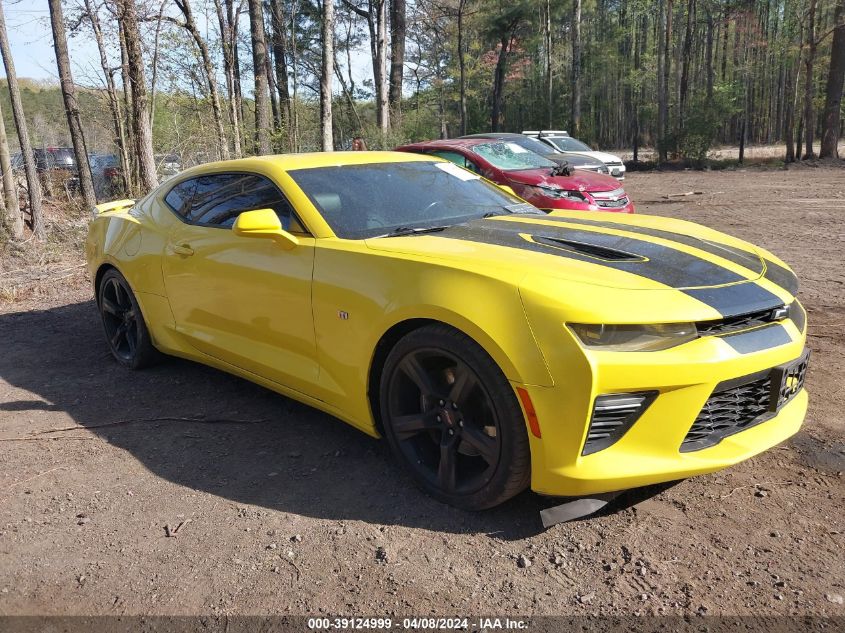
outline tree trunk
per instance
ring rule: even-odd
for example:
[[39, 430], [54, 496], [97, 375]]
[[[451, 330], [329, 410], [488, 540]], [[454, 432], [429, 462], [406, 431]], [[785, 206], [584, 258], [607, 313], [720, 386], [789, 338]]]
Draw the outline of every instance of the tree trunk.
[[268, 105], [268, 91], [266, 71], [266, 63], [267, 51], [261, 0], [248, 0], [254, 76], [255, 96], [255, 150], [258, 155], [271, 153], [270, 140], [270, 122]]
[[25, 169], [29, 198], [29, 210], [31, 218], [33, 232], [39, 241], [44, 241], [46, 237], [42, 208], [42, 193], [36, 169], [34, 157], [23, 107], [13, 59], [11, 54], [6, 27], [2, 0], [0, 0], [0, 49], [5, 67], [12, 109]]
[[815, 38], [815, 19], [817, 4], [817, 0], [810, 0], [807, 31], [807, 47], [805, 59], [804, 112], [804, 140], [805, 146], [803, 159], [815, 158], [813, 145], [815, 126], [815, 116], [813, 102], [814, 94], [813, 71], [817, 46]]
[[657, 88], [657, 109], [656, 132], [656, 144], [658, 152], [658, 162], [665, 162], [665, 153], [661, 148], [664, 142], [665, 132], [663, 109], [663, 105], [666, 98], [665, 94], [666, 88], [664, 84], [664, 66], [666, 62], [663, 53], [663, 40], [665, 36], [665, 23], [664, 14], [665, 0], [658, 0], [657, 21], [657, 34], [655, 47], [657, 60], [656, 68], [657, 74], [656, 80]]
[[695, 13], [696, 9], [695, 0], [688, 0], [687, 7], [686, 25], [681, 60], [681, 73], [679, 85], [678, 129], [683, 130], [686, 111], [686, 107], [689, 89], [689, 83], [691, 56], [692, 52], [693, 26], [695, 18]]
[[289, 82], [286, 58], [287, 50], [287, 27], [282, 0], [271, 0], [270, 6], [271, 10], [272, 41], [274, 65], [276, 78], [276, 86], [279, 98], [279, 102], [285, 122], [286, 127], [290, 127], [291, 109], [288, 81]]
[[141, 39], [138, 24], [137, 10], [134, 0], [118, 0], [118, 18], [121, 23], [125, 39], [129, 78], [132, 95], [132, 122], [134, 149], [138, 162], [141, 193], [145, 193], [156, 187], [158, 182], [153, 151], [152, 132], [150, 123]]
[[70, 65], [61, 0], [48, 0], [57, 66], [68, 125], [77, 165], [77, 173], [82, 195], [86, 208], [92, 209], [97, 203], [84, 135], [81, 124], [79, 110]]
[[101, 65], [106, 82], [107, 94], [113, 129], [115, 136], [114, 141], [117, 147], [121, 166], [121, 178], [123, 182], [123, 190], [124, 196], [131, 188], [131, 163], [129, 159], [128, 147], [123, 118], [114, 79], [113, 70], [109, 64], [98, 15], [95, 8], [91, 4], [91, 0], [85, 0], [85, 7], [97, 44]]
[[138, 192], [139, 182], [138, 158], [136, 153], [131, 149], [135, 147], [135, 135], [132, 122], [132, 83], [130, 79], [126, 40], [122, 22], [118, 19], [118, 35], [121, 58], [121, 76], [123, 99], [123, 117], [122, 122], [123, 128], [126, 132], [128, 169], [126, 178], [127, 188], [127, 195], [133, 195]]
[[[182, 14], [185, 21], [182, 25], [192, 37], [200, 53], [203, 68], [212, 106], [212, 112], [217, 136], [219, 156], [224, 160], [228, 160], [230, 156], [229, 147], [224, 128], [222, 109], [213, 65], [207, 44], [196, 25], [191, 7], [190, 0], [175, 0], [175, 4]], [[60, 0], [49, 0], [54, 3]]]
[[0, 170], [2, 170], [2, 177], [3, 197], [5, 204], [6, 219], [14, 239], [20, 241], [24, 236], [24, 224], [19, 202], [17, 188], [11, 163], [10, 155], [4, 117], [0, 107]]
[[491, 123], [491, 130], [497, 133], [500, 129], [500, 123], [506, 72], [508, 50], [511, 37], [511, 30], [505, 29], [502, 34], [500, 40], [500, 48], [496, 66], [494, 72], [494, 78], [492, 96]]
[[658, 138], [659, 150], [659, 162], [666, 162], [668, 154], [669, 112], [668, 99], [671, 70], [671, 56], [673, 5], [673, 0], [666, 0], [665, 27], [663, 35], [662, 49], [663, 65], [662, 88], [659, 98], [658, 111], [659, 127], [662, 131]]
[[457, 18], [457, 44], [459, 67], [459, 93], [460, 125], [460, 136], [466, 135], [467, 131], [467, 107], [466, 84], [466, 71], [464, 37], [464, 13], [466, 6], [468, 0], [459, 0]]
[[706, 44], [705, 48], [706, 78], [706, 96], [708, 101], [711, 101], [713, 97], [714, 81], [714, 22], [710, 6], [705, 4], [706, 16]]
[[820, 158], [838, 158], [838, 144], [840, 136], [841, 116], [841, 105], [845, 80], [845, 0], [839, 0], [836, 6], [834, 17], [835, 26], [831, 48], [831, 56], [826, 89], [826, 93], [820, 154]]
[[544, 48], [545, 99], [547, 112], [546, 113], [547, 127], [552, 130], [554, 126], [554, 103], [552, 61], [552, 44], [553, 46], [551, 11], [551, 0], [546, 0], [544, 7], [543, 24]]
[[214, 0], [220, 32], [222, 55], [228, 100], [227, 113], [232, 133], [234, 157], [238, 158], [242, 156], [241, 133], [241, 127], [235, 90], [233, 34], [231, 13], [233, 9], [231, 0], [227, 0], [225, 13], [220, 0]]
[[390, 52], [391, 58], [389, 88], [389, 105], [392, 125], [401, 125], [401, 104], [403, 84], [406, 31], [406, 0], [390, 0], [390, 6], [391, 48]]
[[376, 11], [376, 55], [374, 59], [376, 70], [374, 74], [374, 79], [377, 86], [377, 101], [378, 125], [383, 135], [390, 129], [390, 112], [388, 100], [387, 73], [386, 65], [387, 53], [387, 0], [374, 0]]
[[334, 58], [334, 0], [323, 0], [322, 31], [322, 59], [320, 83], [320, 115], [322, 151], [334, 151], [332, 109], [332, 78]]
[[573, 0], [572, 29], [572, 90], [571, 113], [571, 127], [573, 136], [580, 136], [581, 107], [581, 50], [582, 46], [581, 39], [581, 24], [582, 0]]

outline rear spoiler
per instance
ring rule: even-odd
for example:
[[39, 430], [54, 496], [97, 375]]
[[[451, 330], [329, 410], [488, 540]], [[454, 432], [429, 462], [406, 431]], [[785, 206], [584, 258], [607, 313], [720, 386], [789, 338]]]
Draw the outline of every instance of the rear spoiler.
[[128, 209], [135, 205], [136, 201], [135, 199], [123, 199], [96, 205], [92, 210], [92, 212], [95, 217], [101, 214], [108, 212], [123, 211]]

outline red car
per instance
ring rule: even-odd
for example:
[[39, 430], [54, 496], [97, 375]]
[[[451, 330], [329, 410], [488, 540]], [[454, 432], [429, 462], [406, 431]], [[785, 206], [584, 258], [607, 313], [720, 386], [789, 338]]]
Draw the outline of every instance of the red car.
[[571, 175], [563, 174], [559, 165], [512, 142], [507, 141], [476, 138], [427, 141], [400, 146], [396, 150], [438, 156], [476, 173], [498, 184], [507, 186], [526, 201], [543, 210], [550, 211], [557, 209], [633, 213], [635, 207], [618, 181], [609, 176], [577, 170]]

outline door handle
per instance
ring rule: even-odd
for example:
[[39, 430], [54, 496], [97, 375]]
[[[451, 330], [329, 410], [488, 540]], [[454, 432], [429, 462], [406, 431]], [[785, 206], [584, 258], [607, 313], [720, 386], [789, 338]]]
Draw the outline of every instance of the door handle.
[[178, 244], [173, 246], [172, 249], [174, 253], [179, 255], [186, 256], [190, 256], [194, 254], [194, 250], [187, 244], [183, 243], [184, 244]]

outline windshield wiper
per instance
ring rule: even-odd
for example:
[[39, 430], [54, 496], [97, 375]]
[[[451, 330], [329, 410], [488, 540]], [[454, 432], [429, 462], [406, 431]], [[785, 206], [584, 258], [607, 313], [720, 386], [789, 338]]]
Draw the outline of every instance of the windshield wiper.
[[502, 206], [500, 210], [492, 211], [485, 213], [482, 217], [483, 219], [504, 215], [517, 214], [534, 214], [538, 213], [538, 209], [527, 203], [518, 204], [506, 206]]
[[401, 226], [385, 234], [376, 236], [375, 237], [394, 237], [439, 232], [451, 227], [448, 225], [444, 225], [442, 226], [420, 227], [413, 227]]

